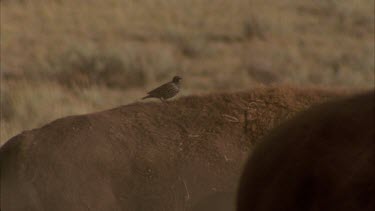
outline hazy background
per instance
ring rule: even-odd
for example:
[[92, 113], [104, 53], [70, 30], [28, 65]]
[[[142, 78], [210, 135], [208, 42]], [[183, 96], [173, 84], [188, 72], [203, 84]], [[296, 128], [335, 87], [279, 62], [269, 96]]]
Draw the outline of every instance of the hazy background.
[[0, 144], [23, 130], [38, 127], [54, 119], [73, 114], [81, 114], [110, 108], [137, 101], [149, 90], [178, 74], [184, 78], [182, 95], [242, 90], [261, 85], [289, 84], [300, 86], [314, 85], [331, 87], [366, 88], [374, 87], [374, 0], [368, 0], [217, 0], [213, 1], [195, 0], [44, 0], [1, 0], [1, 129]]

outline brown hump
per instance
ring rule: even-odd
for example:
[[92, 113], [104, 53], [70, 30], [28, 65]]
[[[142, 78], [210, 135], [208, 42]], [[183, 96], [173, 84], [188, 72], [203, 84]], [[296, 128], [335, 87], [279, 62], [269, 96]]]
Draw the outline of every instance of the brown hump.
[[374, 210], [375, 191], [374, 158], [375, 127], [374, 123], [375, 105], [374, 91], [363, 94], [313, 107], [307, 111], [303, 112], [271, 132], [261, 143], [256, 146], [245, 169], [241, 180], [238, 201], [238, 211], [262, 211], [285, 210], [291, 211], [310, 210], [332, 210], [349, 211], [353, 210], [370, 211]]
[[273, 88], [259, 88], [247, 92], [228, 94], [214, 94], [206, 96], [191, 96], [167, 103], [137, 103], [101, 112], [85, 115], [64, 117], [35, 130], [24, 132], [8, 141], [1, 149], [1, 210], [128, 210], [133, 211], [186, 210], [216, 192], [235, 192], [244, 162], [254, 143], [271, 128], [297, 111], [305, 109], [312, 104], [343, 95], [337, 92], [313, 89]]

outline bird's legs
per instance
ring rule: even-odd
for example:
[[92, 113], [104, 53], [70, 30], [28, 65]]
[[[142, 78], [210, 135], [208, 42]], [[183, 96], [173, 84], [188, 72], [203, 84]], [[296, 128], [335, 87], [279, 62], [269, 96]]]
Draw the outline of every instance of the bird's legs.
[[160, 98], [161, 101], [163, 101], [161, 102], [165, 104], [169, 104], [169, 101], [163, 98]]

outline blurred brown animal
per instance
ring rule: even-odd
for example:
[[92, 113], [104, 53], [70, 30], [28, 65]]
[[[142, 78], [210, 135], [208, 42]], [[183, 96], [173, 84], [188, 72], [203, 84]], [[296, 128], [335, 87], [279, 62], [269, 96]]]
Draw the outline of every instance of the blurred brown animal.
[[374, 118], [375, 102], [374, 91], [364, 94], [314, 107], [292, 119], [273, 131], [262, 141], [257, 145], [252, 153], [244, 171], [239, 188], [238, 211], [272, 211], [276, 210], [295, 211], [307, 210], [314, 211], [330, 211], [334, 210], [347, 211], [373, 211], [375, 196], [374, 154], [375, 132]]
[[[181, 98], [166, 107], [158, 103], [137, 103], [97, 113], [62, 118], [37, 129], [23, 132], [10, 140], [0, 149], [1, 187], [1, 210], [8, 211], [26, 210], [31, 211], [38, 210], [121, 210], [136, 211], [189, 210], [205, 198], [217, 192], [235, 192], [245, 159], [254, 142], [275, 124], [298, 110], [306, 109], [312, 104], [342, 95], [342, 92], [310, 89], [276, 88], [258, 88], [247, 92], [228, 94], [214, 94], [200, 97], [194, 96]], [[244, 116], [244, 109], [248, 109], [248, 116]]]

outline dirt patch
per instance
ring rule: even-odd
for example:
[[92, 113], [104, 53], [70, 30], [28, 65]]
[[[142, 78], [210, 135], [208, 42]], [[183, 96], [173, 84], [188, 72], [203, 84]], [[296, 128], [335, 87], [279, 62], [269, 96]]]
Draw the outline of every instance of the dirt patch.
[[343, 92], [314, 89], [270, 88], [258, 88], [247, 92], [185, 97], [167, 104], [157, 103], [136, 103], [101, 112], [85, 115], [64, 117], [35, 130], [24, 132], [8, 141], [1, 149], [2, 209], [11, 210], [141, 210], [187, 210], [201, 199], [217, 192], [234, 192], [245, 161], [254, 143], [275, 125], [299, 111], [307, 108], [312, 104], [341, 96]]

